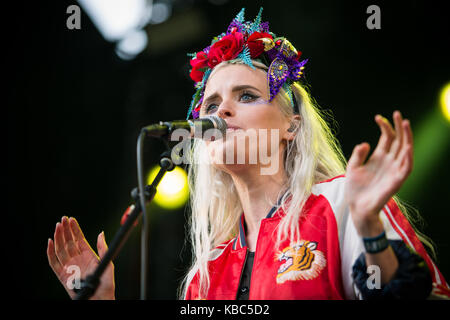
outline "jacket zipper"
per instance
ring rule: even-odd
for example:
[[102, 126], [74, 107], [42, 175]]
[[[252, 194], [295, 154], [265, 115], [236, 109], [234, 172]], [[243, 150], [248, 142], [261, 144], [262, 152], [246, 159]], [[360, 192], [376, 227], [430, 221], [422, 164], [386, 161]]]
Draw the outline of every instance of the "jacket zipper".
[[248, 253], [249, 250], [247, 248], [246, 251], [244, 262], [242, 267], [240, 276], [238, 284], [238, 289], [236, 295], [236, 299], [234, 300], [238, 300], [239, 292], [242, 279], [243, 274], [244, 272], [247, 259]]

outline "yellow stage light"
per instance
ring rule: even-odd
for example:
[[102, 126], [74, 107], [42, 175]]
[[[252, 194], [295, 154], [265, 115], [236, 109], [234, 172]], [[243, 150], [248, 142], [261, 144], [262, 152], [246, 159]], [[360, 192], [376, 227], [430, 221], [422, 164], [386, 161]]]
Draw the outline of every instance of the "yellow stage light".
[[441, 109], [444, 116], [449, 122], [450, 120], [450, 83], [448, 83], [443, 89], [441, 93], [440, 100]]
[[434, 172], [440, 168], [446, 168], [447, 164], [443, 153], [447, 150], [450, 145], [449, 125], [450, 119], [450, 83], [446, 83], [439, 95], [440, 109], [436, 106], [432, 108], [427, 112], [422, 115], [419, 123], [414, 125], [414, 168], [411, 174], [406, 181], [399, 192], [400, 197], [412, 201], [416, 201], [422, 196], [423, 186], [431, 183], [430, 177], [433, 177]]
[[[163, 178], [157, 188], [157, 192], [155, 196], [153, 201], [158, 205], [164, 208], [169, 209], [175, 209], [180, 207], [184, 205], [188, 199], [189, 195], [188, 185], [186, 172], [180, 167], [175, 167], [174, 171], [166, 172]], [[147, 182], [148, 184], [152, 184], [151, 183], [158, 172], [160, 167], [156, 165], [150, 172]]]

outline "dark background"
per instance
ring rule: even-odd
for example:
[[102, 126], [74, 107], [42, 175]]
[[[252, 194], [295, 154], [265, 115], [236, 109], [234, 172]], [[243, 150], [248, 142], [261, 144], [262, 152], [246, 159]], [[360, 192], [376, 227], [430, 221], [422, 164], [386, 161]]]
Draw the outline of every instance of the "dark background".
[[[331, 111], [336, 121], [335, 131], [348, 160], [355, 145], [366, 140], [374, 149], [380, 132], [373, 119], [378, 112], [392, 121], [392, 112], [398, 108], [410, 120], [415, 134], [427, 115], [437, 109], [439, 90], [449, 81], [448, 14], [442, 2], [412, 1], [343, 2], [331, 1], [229, 1], [220, 6], [204, 1], [174, 1], [173, 16], [163, 24], [148, 27], [150, 47], [131, 62], [116, 57], [114, 45], [104, 40], [86, 14], [82, 13], [81, 30], [68, 30], [66, 8], [75, 1], [55, 1], [5, 9], [3, 22], [6, 31], [3, 66], [7, 81], [8, 165], [8, 207], [5, 216], [13, 219], [11, 228], [5, 223], [9, 236], [4, 260], [15, 273], [14, 295], [35, 299], [69, 299], [48, 265], [46, 254], [47, 239], [53, 235], [55, 225], [63, 215], [76, 217], [93, 249], [98, 234], [104, 229], [108, 242], [118, 229], [122, 212], [130, 203], [129, 193], [136, 185], [136, 139], [141, 127], [162, 120], [184, 119], [194, 88], [189, 76], [189, 59], [185, 54], [203, 49], [214, 35], [221, 34], [242, 7], [246, 6], [246, 20], [254, 19], [260, 6], [264, 6], [263, 21], [269, 20], [271, 31], [288, 38], [309, 60], [305, 73], [313, 96], [321, 107]], [[169, 211], [153, 208], [150, 238], [150, 299], [175, 299], [176, 290], [190, 260], [188, 244], [184, 245], [186, 210]], [[448, 195], [449, 132], [448, 125], [438, 159], [428, 171], [412, 197], [406, 199], [418, 209], [427, 223], [420, 229], [433, 239], [438, 250], [438, 265], [444, 276], [450, 277], [450, 253]], [[139, 233], [136, 229], [116, 261], [116, 298], [121, 299], [139, 298]], [[187, 41], [177, 41], [176, 32], [170, 33], [170, 23], [188, 12], [198, 14], [203, 29]], [[381, 7], [381, 30], [368, 30], [366, 7], [375, 3]], [[146, 143], [145, 161], [147, 165], [156, 165], [162, 146], [157, 140]], [[163, 48], [152, 44], [152, 39], [162, 39], [170, 43]]]

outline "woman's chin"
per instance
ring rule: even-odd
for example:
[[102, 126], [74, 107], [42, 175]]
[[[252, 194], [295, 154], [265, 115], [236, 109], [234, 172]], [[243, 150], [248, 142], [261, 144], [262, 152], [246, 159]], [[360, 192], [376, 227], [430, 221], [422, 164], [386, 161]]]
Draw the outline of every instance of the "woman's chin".
[[222, 171], [231, 175], [234, 174], [238, 174], [238, 175], [242, 172], [248, 172], [250, 168], [255, 166], [256, 165], [244, 164], [235, 164], [217, 163], [212, 163], [213, 167], [214, 167], [218, 170]]

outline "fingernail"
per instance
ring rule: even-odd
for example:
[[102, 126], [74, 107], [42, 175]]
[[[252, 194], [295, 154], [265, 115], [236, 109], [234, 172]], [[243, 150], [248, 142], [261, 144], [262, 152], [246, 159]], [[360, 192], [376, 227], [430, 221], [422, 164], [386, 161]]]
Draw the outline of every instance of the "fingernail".
[[380, 115], [378, 115], [379, 119], [384, 122], [388, 121], [387, 120], [384, 116]]

